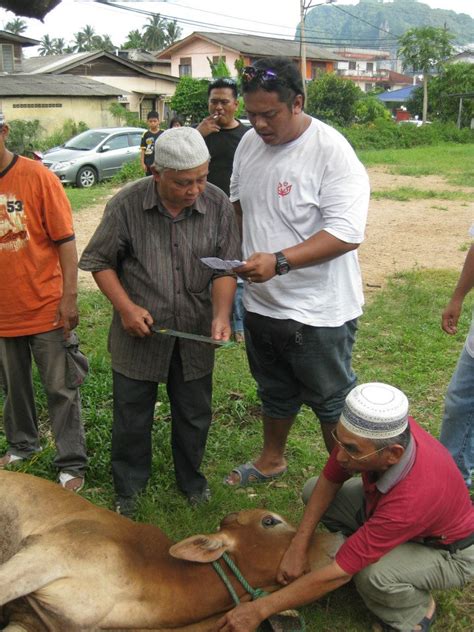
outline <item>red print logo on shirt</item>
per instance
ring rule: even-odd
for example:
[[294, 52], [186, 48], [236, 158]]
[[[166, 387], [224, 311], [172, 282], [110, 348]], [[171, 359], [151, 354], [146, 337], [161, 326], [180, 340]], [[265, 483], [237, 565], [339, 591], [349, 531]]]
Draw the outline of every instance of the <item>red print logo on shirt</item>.
[[289, 182], [285, 182], [281, 183], [281, 181], [278, 185], [278, 195], [282, 197], [283, 197], [289, 194], [292, 188], [292, 184], [287, 183]]

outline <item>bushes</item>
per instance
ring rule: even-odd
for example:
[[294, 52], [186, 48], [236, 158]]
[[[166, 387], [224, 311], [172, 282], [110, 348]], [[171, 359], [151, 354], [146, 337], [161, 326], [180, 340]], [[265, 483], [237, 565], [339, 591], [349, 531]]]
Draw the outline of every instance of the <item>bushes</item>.
[[61, 145], [74, 136], [88, 129], [87, 125], [81, 121], [77, 123], [71, 119], [66, 120], [60, 128], [47, 137], [43, 137], [43, 129], [40, 124], [39, 120], [30, 121], [18, 120], [9, 121], [10, 131], [8, 139], [8, 148], [15, 153], [28, 156], [32, 150], [39, 150], [43, 151]]
[[40, 149], [40, 140], [42, 129], [39, 120], [30, 121], [26, 121], [18, 119], [9, 121], [10, 130], [7, 142], [8, 149], [13, 152], [20, 155], [26, 155], [30, 154], [32, 150]]
[[376, 119], [373, 123], [362, 125], [358, 124], [343, 128], [338, 128], [356, 150], [366, 149], [408, 148], [423, 145], [433, 145], [445, 142], [468, 143], [474, 142], [474, 132], [466, 128], [460, 130], [453, 124], [434, 123], [418, 127], [410, 124], [399, 125], [393, 122], [382, 119]]
[[140, 159], [138, 158], [132, 162], [127, 163], [123, 165], [119, 172], [113, 176], [111, 180], [112, 184], [116, 185], [135, 180], [142, 178], [145, 174], [141, 166]]
[[36, 148], [44, 151], [48, 149], [62, 145], [76, 135], [89, 129], [86, 123], [82, 121], [76, 123], [73, 119], [68, 119], [63, 123], [62, 127], [56, 130], [49, 136], [41, 140]]

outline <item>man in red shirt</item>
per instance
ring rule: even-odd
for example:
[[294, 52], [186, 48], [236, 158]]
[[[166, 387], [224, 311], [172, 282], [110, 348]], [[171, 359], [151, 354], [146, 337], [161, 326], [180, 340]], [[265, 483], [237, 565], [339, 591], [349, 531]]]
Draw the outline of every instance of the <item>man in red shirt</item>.
[[[334, 432], [336, 444], [320, 477], [307, 482], [303, 494], [307, 507], [297, 532], [281, 563], [278, 578], [285, 588], [255, 602], [240, 605], [222, 618], [217, 625], [220, 632], [249, 632], [270, 615], [311, 602], [353, 579], [366, 605], [379, 618], [378, 631], [428, 631], [435, 616], [435, 604], [430, 591], [463, 586], [474, 577], [474, 510], [462, 477], [447, 450], [408, 416], [408, 400], [400, 390], [385, 384], [372, 383], [356, 386], [347, 397], [343, 412]], [[341, 530], [347, 538], [330, 565], [306, 574], [308, 544], [319, 521], [332, 530]], [[351, 478], [360, 472], [361, 478]]]

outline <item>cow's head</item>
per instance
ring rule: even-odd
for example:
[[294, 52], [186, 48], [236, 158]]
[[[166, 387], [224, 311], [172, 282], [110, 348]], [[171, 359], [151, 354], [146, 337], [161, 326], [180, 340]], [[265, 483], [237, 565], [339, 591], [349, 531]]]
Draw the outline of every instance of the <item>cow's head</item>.
[[251, 583], [253, 575], [261, 583], [273, 583], [281, 559], [296, 531], [284, 518], [273, 512], [260, 509], [253, 509], [229, 514], [222, 520], [218, 531], [214, 534], [196, 535], [186, 539], [170, 547], [170, 554], [174, 557], [194, 562], [209, 563], [217, 560], [226, 552], [230, 554], [246, 577]]

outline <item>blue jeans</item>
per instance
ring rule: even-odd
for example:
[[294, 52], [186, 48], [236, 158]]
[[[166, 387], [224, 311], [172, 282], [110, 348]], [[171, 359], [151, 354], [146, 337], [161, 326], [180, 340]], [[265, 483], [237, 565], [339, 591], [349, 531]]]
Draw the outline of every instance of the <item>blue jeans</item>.
[[243, 305], [243, 298], [244, 284], [239, 282], [238, 281], [233, 304], [233, 308], [232, 321], [233, 319], [232, 328], [234, 333], [244, 333], [244, 321], [245, 309]]
[[451, 453], [468, 486], [472, 486], [472, 472], [474, 465], [474, 360], [464, 348], [460, 356], [459, 361], [448, 388], [445, 401], [445, 410], [441, 428], [440, 441]]

